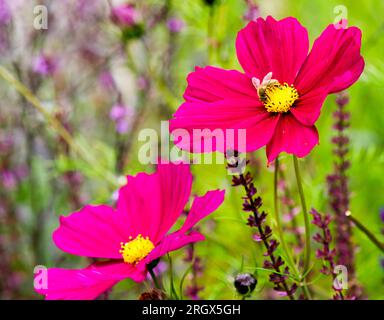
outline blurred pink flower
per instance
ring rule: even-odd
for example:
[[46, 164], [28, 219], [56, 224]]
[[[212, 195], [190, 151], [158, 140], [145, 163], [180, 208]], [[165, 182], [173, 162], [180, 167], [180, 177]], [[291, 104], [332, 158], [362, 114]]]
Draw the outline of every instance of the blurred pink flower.
[[237, 57], [245, 73], [234, 70], [225, 70], [214, 67], [198, 68], [188, 76], [188, 86], [184, 95], [185, 101], [174, 114], [170, 127], [171, 131], [183, 128], [185, 133], [174, 142], [181, 148], [197, 152], [224, 151], [221, 143], [212, 144], [212, 150], [203, 149], [191, 139], [194, 129], [222, 129], [246, 129], [246, 149], [239, 152], [254, 151], [266, 145], [267, 158], [270, 163], [283, 151], [301, 157], [305, 156], [320, 142], [315, 124], [318, 118], [324, 101], [329, 94], [341, 91], [352, 85], [360, 76], [364, 67], [364, 61], [360, 53], [361, 43], [361, 32], [359, 28], [337, 29], [331, 23], [314, 43], [308, 55], [309, 43], [307, 30], [294, 18], [290, 17], [277, 21], [270, 16], [265, 19], [261, 18], [251, 22], [238, 33], [236, 43]]
[[134, 114], [134, 109], [131, 107], [120, 104], [116, 104], [111, 108], [109, 116], [115, 123], [116, 127], [116, 131], [121, 134], [127, 133], [128, 132], [132, 122], [132, 118]]
[[4, 25], [8, 24], [11, 20], [12, 17], [10, 9], [7, 3], [8, 2], [4, 0], [0, 0], [0, 25]]
[[122, 280], [128, 278], [138, 282], [145, 281], [147, 274], [147, 265], [153, 261], [170, 252], [178, 249], [188, 244], [204, 240], [204, 236], [200, 233], [191, 230], [199, 221], [217, 209], [224, 200], [224, 191], [217, 190], [207, 192], [204, 196], [195, 198], [188, 215], [180, 229], [171, 233], [168, 233], [182, 213], [190, 197], [192, 184], [192, 177], [189, 166], [185, 164], [159, 164], [156, 172], [152, 174], [140, 173], [136, 176], [128, 176], [126, 185], [120, 189], [119, 196], [116, 209], [105, 205], [89, 205], [67, 217], [60, 217], [60, 227], [53, 233], [53, 240], [58, 247], [68, 253], [86, 257], [107, 259], [110, 261], [96, 262], [84, 269], [64, 269], [52, 268], [48, 270], [48, 283], [47, 288], [35, 289], [38, 293], [45, 295], [46, 299], [94, 299], [107, 290]]
[[0, 172], [1, 183], [4, 188], [8, 190], [12, 190], [16, 187], [17, 183], [17, 179], [15, 175], [12, 171], [7, 170], [3, 170], [5, 171]]
[[56, 71], [58, 66], [57, 61], [56, 59], [50, 56], [43, 54], [41, 54], [35, 58], [33, 62], [33, 71], [41, 75], [47, 76], [48, 75], [53, 75]]
[[112, 91], [115, 87], [115, 82], [112, 75], [109, 71], [103, 71], [99, 76], [99, 82], [102, 87], [106, 90]]
[[[168, 265], [163, 261], [159, 261], [157, 265], [153, 268], [153, 271], [156, 277], [158, 277], [164, 274], [168, 269]], [[151, 275], [149, 274], [147, 274], [146, 280], [147, 280], [151, 281], [152, 279]]]
[[174, 33], [178, 33], [178, 32], [182, 31], [182, 30], [185, 26], [185, 24], [183, 20], [179, 18], [175, 17], [170, 17], [167, 22], [167, 26], [170, 31]]
[[115, 121], [120, 119], [126, 115], [126, 111], [127, 109], [124, 105], [118, 104], [116, 104], [111, 108], [110, 113], [109, 115], [112, 120]]
[[149, 85], [149, 83], [148, 79], [144, 76], [140, 76], [137, 80], [137, 86], [138, 90], [142, 90], [141, 91], [148, 89]]
[[130, 27], [135, 25], [139, 22], [140, 18], [139, 12], [137, 10], [133, 4], [122, 4], [113, 8], [111, 13], [112, 17], [112, 21], [121, 26], [128, 27]]
[[13, 138], [11, 134], [7, 134], [9, 135], [0, 136], [0, 154], [2, 154], [7, 155], [10, 151], [11, 150], [14, 143]]
[[250, 3], [246, 12], [244, 15], [244, 20], [249, 21], [255, 21], [259, 16], [260, 18], [260, 11], [258, 6], [252, 3]]

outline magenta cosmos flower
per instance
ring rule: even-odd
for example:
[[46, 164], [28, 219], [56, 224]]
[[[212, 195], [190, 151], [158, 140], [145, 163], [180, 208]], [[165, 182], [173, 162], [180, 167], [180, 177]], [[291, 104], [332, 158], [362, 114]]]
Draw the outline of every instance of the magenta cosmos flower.
[[[225, 70], [210, 66], [203, 68], [198, 68], [188, 76], [188, 86], [184, 95], [185, 101], [175, 113], [170, 126], [171, 130], [180, 129], [188, 133], [175, 135], [175, 143], [182, 149], [194, 151], [193, 129], [236, 129], [246, 129], [246, 149], [238, 151], [254, 151], [266, 145], [267, 158], [270, 163], [283, 151], [301, 157], [306, 156], [319, 141], [318, 132], [314, 125], [320, 114], [320, 110], [327, 95], [346, 89], [358, 79], [364, 68], [364, 60], [360, 54], [361, 40], [361, 32], [358, 28], [338, 29], [333, 25], [329, 25], [314, 43], [310, 52], [307, 30], [294, 18], [290, 17], [277, 21], [270, 16], [265, 19], [261, 18], [251, 22], [238, 33], [236, 43], [237, 57], [245, 73], [234, 70]], [[215, 143], [212, 151], [222, 151], [222, 144]]]
[[215, 190], [207, 192], [204, 196], [195, 198], [185, 222], [180, 229], [169, 234], [167, 234], [181, 214], [188, 201], [191, 192], [192, 176], [188, 165], [182, 164], [160, 164], [156, 173], [152, 174], [141, 173], [134, 177], [128, 175], [128, 183], [120, 189], [116, 209], [105, 205], [89, 205], [67, 217], [60, 217], [60, 227], [53, 233], [53, 239], [58, 248], [68, 253], [86, 257], [107, 259], [108, 261], [96, 262], [84, 269], [60, 269], [56, 268], [48, 269], [48, 284], [46, 289], [35, 289], [39, 293], [45, 295], [47, 299], [94, 299], [120, 281], [127, 278], [140, 282], [146, 279], [148, 264], [167, 253], [178, 249], [190, 243], [204, 240], [204, 236], [200, 232], [190, 231], [192, 227], [203, 218], [218, 208], [224, 200], [224, 191]]

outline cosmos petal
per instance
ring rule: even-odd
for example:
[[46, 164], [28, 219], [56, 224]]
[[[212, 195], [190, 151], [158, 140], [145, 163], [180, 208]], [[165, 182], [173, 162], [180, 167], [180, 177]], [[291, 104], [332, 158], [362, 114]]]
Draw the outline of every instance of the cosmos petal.
[[298, 157], [303, 157], [307, 155], [319, 141], [319, 138], [317, 130], [314, 126], [303, 126], [292, 114], [286, 114], [281, 117], [278, 123], [274, 134], [271, 140], [267, 145], [266, 151], [268, 160], [271, 163], [281, 152], [285, 152], [296, 155]]
[[315, 124], [320, 115], [321, 109], [326, 98], [329, 93], [321, 87], [314, 90], [312, 90], [302, 96], [299, 97], [294, 106], [289, 110], [295, 117], [299, 121], [304, 125], [311, 126]]
[[247, 26], [238, 33], [236, 44], [236, 48], [238, 59], [244, 70], [249, 77], [255, 77], [262, 80], [269, 72], [272, 72], [272, 77], [282, 83], [287, 82], [289, 85], [293, 83], [299, 69], [308, 54], [309, 43], [307, 31], [295, 18], [290, 17], [277, 21], [273, 17], [269, 16], [265, 19], [259, 18], [255, 21], [251, 21]]
[[[114, 262], [112, 263], [95, 263], [84, 269], [66, 269], [52, 268], [47, 270], [47, 287], [35, 288], [36, 292], [45, 296], [47, 300], [90, 300], [95, 299], [123, 279], [130, 278], [137, 282], [145, 281], [146, 271], [134, 268], [133, 266], [120, 262]], [[35, 276], [35, 281], [37, 280], [37, 276]]]
[[60, 216], [60, 227], [53, 232], [53, 239], [56, 245], [65, 252], [81, 256], [97, 258], [122, 258], [119, 253], [120, 247], [120, 242], [125, 241], [124, 234], [121, 234], [119, 228], [113, 223], [116, 213], [114, 209], [105, 205], [92, 206], [94, 205], [87, 205], [79, 211], [74, 213], [67, 217]]
[[[253, 151], [263, 146], [270, 140], [278, 118], [271, 113], [267, 112], [263, 104], [259, 100], [241, 99], [226, 99], [210, 103], [195, 103], [187, 102], [180, 106], [170, 123], [170, 130], [175, 140], [175, 144], [181, 149], [199, 153], [217, 151], [224, 152], [230, 149], [234, 149], [242, 152], [249, 151]], [[244, 138], [240, 129], [246, 130], [246, 141], [242, 142]]]
[[157, 172], [152, 174], [140, 173], [135, 176], [129, 176], [127, 185], [121, 188], [119, 192], [119, 197], [117, 206], [118, 216], [121, 226], [130, 231], [130, 235], [134, 238], [139, 234], [149, 237], [153, 243], [157, 243], [169, 230], [176, 221], [182, 212], [190, 196], [192, 181], [189, 165], [183, 164], [158, 164]]
[[143, 261], [143, 262], [147, 264], [154, 260], [163, 256], [172, 251], [180, 249], [188, 244], [204, 240], [205, 238], [200, 232], [193, 231], [188, 234], [183, 233], [179, 231], [175, 231], [177, 232], [172, 233], [164, 238], [152, 251]]
[[186, 232], [192, 228], [202, 219], [217, 209], [221, 205], [224, 200], [225, 192], [224, 190], [216, 190], [212, 191], [208, 191], [205, 195], [200, 197], [196, 197], [187, 216], [186, 220], [182, 227], [181, 226], [180, 232]]
[[345, 29], [338, 29], [332, 24], [327, 27], [315, 42], [309, 55], [301, 68], [295, 81], [295, 85], [301, 94], [305, 94], [312, 90], [323, 87], [329, 93], [338, 92], [347, 88], [353, 84], [360, 76], [364, 68], [364, 61], [360, 53], [361, 45], [361, 33], [360, 29], [353, 27]]
[[226, 70], [210, 66], [202, 68], [196, 67], [195, 71], [189, 74], [187, 78], [188, 85], [184, 94], [184, 99], [189, 102], [213, 102], [225, 99], [237, 99], [235, 98], [243, 99], [245, 98], [258, 100], [258, 96], [250, 78], [236, 70]]

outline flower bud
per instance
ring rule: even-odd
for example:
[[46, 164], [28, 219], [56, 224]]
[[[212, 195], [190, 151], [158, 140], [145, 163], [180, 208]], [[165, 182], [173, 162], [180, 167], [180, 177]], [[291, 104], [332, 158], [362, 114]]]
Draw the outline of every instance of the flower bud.
[[238, 274], [235, 278], [234, 285], [238, 293], [242, 295], [248, 295], [253, 292], [256, 286], [257, 282], [257, 280], [252, 274], [248, 273], [244, 273], [242, 274]]
[[164, 292], [158, 289], [151, 289], [148, 291], [144, 292], [139, 296], [139, 300], [166, 300], [167, 298], [167, 297]]

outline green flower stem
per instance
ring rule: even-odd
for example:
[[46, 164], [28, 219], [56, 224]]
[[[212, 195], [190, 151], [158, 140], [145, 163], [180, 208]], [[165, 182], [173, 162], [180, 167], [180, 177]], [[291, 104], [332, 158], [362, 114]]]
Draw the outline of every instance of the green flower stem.
[[353, 222], [355, 226], [367, 236], [372, 243], [376, 245], [376, 247], [380, 249], [383, 253], [384, 251], [384, 243], [379, 241], [376, 236], [359, 221], [350, 214], [352, 213], [348, 210], [345, 214], [349, 220]]
[[[275, 161], [274, 180], [274, 216], [276, 223], [276, 229], [284, 252], [289, 266], [293, 271], [297, 278], [302, 278], [296, 265], [293, 259], [290, 251], [289, 251], [285, 241], [279, 212], [278, 201], [278, 183], [279, 165], [279, 161], [278, 156]], [[307, 287], [305, 283], [300, 282], [304, 294], [307, 299], [310, 299], [310, 295]]]
[[308, 214], [302, 183], [297, 156], [293, 155], [293, 159], [295, 172], [297, 183], [298, 189], [300, 196], [301, 204], [304, 218], [305, 230], [305, 236], [304, 269], [303, 274], [307, 274], [309, 269], [310, 264], [311, 252], [311, 245], [310, 240], [311, 242], [310, 233], [310, 225], [309, 212]]
[[289, 266], [290, 267], [297, 271], [297, 269], [289, 250], [288, 250], [284, 237], [281, 225], [282, 225], [281, 222], [278, 205], [278, 178], [279, 164], [279, 160], [277, 157], [275, 161], [274, 178], [274, 216], [276, 223], [276, 230], [278, 235], [288, 262]]
[[169, 264], [170, 282], [170, 292], [171, 298], [178, 300], [180, 300], [179, 299], [176, 292], [174, 284], [173, 267], [172, 259], [171, 258], [169, 254], [168, 255]]

